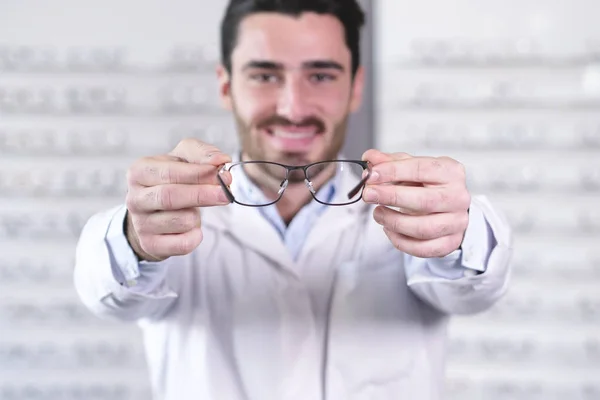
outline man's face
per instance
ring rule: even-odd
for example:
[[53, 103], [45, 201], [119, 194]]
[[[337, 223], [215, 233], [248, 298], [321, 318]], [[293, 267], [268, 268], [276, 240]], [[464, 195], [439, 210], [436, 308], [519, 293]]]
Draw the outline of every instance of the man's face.
[[273, 161], [296, 165], [334, 158], [343, 145], [349, 113], [354, 112], [360, 105], [363, 81], [361, 68], [353, 81], [351, 67], [351, 54], [345, 42], [343, 25], [333, 16], [305, 13], [298, 17], [272, 13], [252, 14], [243, 20], [239, 27], [237, 45], [232, 54], [232, 72], [230, 77], [222, 67], [219, 72], [222, 99], [225, 107], [234, 113], [244, 154], [250, 159]]

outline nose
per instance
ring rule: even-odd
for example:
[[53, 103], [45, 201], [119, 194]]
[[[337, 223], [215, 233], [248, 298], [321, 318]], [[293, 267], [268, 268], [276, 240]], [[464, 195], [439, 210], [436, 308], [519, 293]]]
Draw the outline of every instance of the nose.
[[310, 95], [309, 91], [305, 83], [301, 79], [295, 78], [288, 79], [285, 84], [281, 88], [278, 104], [278, 114], [285, 117], [293, 122], [298, 123], [312, 115], [313, 111], [311, 104]]

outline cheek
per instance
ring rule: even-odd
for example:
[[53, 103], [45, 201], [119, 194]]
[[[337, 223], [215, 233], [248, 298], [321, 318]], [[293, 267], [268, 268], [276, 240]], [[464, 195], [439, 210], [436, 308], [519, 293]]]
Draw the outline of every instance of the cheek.
[[245, 122], [245, 124], [253, 127], [266, 118], [272, 116], [274, 106], [270, 98], [263, 93], [262, 94], [252, 90], [246, 89], [239, 89], [235, 94], [234, 99], [236, 106], [236, 112], [241, 119]]
[[347, 99], [341, 98], [323, 104], [321, 109], [324, 115], [327, 119], [332, 128], [346, 118], [348, 112], [348, 108]]
[[349, 105], [350, 98], [350, 94], [347, 90], [343, 89], [333, 89], [319, 97], [323, 100], [321, 101], [322, 109], [329, 115], [334, 116], [339, 118], [344, 116], [347, 114]]

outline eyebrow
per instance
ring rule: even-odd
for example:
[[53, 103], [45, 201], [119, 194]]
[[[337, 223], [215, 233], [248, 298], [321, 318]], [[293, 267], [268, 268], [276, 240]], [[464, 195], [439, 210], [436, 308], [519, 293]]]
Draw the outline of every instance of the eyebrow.
[[[343, 72], [345, 69], [341, 64], [335, 61], [331, 60], [314, 60], [310, 61], [302, 62], [302, 69], [334, 69]], [[282, 70], [284, 69], [284, 64], [265, 60], [252, 60], [244, 65], [243, 70], [252, 69]]]

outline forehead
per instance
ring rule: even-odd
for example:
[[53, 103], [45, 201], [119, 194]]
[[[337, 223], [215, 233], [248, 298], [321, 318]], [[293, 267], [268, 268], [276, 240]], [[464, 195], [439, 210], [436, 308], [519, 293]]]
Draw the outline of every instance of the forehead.
[[232, 54], [232, 63], [237, 64], [256, 59], [277, 61], [289, 66], [296, 66], [307, 60], [326, 59], [336, 61], [344, 65], [350, 64], [351, 58], [350, 52], [346, 45], [343, 26], [335, 16], [304, 13], [299, 16], [291, 16], [275, 13], [257, 13], [246, 17], [239, 26], [237, 44]]

